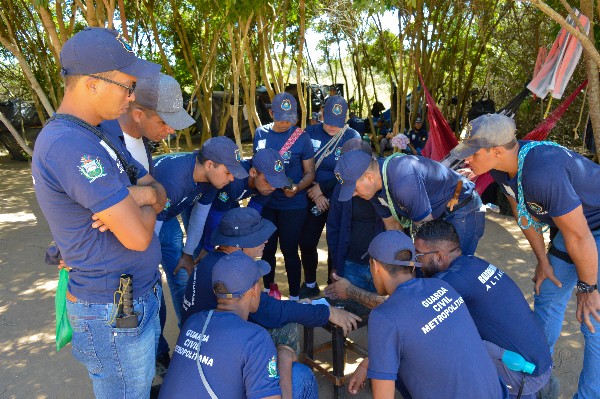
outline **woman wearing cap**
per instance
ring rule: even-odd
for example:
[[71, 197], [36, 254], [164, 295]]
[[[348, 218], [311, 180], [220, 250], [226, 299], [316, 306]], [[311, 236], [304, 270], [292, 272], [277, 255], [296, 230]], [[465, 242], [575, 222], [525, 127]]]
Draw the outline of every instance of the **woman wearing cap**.
[[[305, 281], [300, 288], [300, 298], [316, 296], [320, 291], [316, 281], [316, 274], [318, 262], [317, 246], [327, 219], [330, 198], [337, 181], [334, 174], [335, 165], [341, 153], [342, 145], [347, 141], [353, 138], [360, 138], [359, 134], [345, 123], [347, 116], [348, 106], [346, 100], [342, 96], [335, 95], [328, 97], [323, 110], [324, 120], [323, 124], [307, 126], [305, 132], [310, 137], [315, 154], [315, 167], [316, 171], [315, 182], [307, 191], [308, 197], [307, 212], [300, 241], [300, 249]], [[331, 260], [328, 256], [328, 273], [331, 269]]]
[[253, 149], [254, 153], [266, 148], [273, 148], [279, 152], [284, 162], [286, 173], [290, 180], [290, 186], [274, 191], [271, 201], [263, 208], [262, 216], [275, 224], [277, 230], [270, 238], [266, 245], [262, 259], [267, 261], [271, 266], [271, 272], [263, 278], [266, 288], [274, 281], [276, 261], [275, 257], [278, 241], [283, 255], [288, 278], [290, 299], [298, 301], [301, 275], [301, 265], [298, 253], [298, 245], [303, 224], [306, 217], [307, 198], [305, 190], [313, 183], [315, 174], [314, 165], [314, 152], [309, 136], [295, 126], [298, 119], [297, 110], [297, 103], [294, 97], [287, 93], [279, 93], [273, 99], [270, 114], [275, 122], [257, 128], [254, 137]]

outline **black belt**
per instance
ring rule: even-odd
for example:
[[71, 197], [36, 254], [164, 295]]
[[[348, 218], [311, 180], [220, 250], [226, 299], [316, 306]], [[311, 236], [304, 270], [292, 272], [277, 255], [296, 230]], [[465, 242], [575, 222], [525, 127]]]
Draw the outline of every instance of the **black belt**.
[[454, 206], [452, 211], [449, 210], [449, 208], [446, 208], [446, 212], [445, 215], [448, 216], [454, 213], [460, 209], [467, 205], [473, 200], [474, 196], [473, 192], [471, 195], [470, 195]]
[[[558, 249], [554, 246], [552, 241], [551, 240], [548, 250], [548, 254], [552, 255], [559, 259], [563, 260], [565, 262], [570, 264], [574, 264], [574, 263], [568, 253], [564, 251]], [[590, 231], [596, 231], [600, 229], [600, 226], [594, 228], [590, 228]]]

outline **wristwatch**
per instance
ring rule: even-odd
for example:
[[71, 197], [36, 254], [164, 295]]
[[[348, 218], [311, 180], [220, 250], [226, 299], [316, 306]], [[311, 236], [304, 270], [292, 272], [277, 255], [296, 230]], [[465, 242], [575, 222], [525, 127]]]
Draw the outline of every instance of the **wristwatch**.
[[598, 284], [590, 285], [582, 281], [578, 280], [577, 283], [577, 288], [578, 292], [589, 294], [597, 290], [598, 288]]

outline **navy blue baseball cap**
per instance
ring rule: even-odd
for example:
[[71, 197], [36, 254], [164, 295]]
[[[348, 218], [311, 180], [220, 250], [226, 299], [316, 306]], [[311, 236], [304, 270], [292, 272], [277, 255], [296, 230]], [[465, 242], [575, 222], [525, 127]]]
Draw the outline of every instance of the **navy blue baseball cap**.
[[212, 272], [212, 282], [214, 291], [214, 286], [218, 283], [223, 284], [226, 289], [227, 293], [221, 293], [214, 292], [217, 298], [239, 298], [256, 284], [261, 277], [269, 273], [271, 269], [270, 265], [266, 261], [253, 259], [241, 251], [236, 251], [223, 257], [216, 262]]
[[240, 163], [242, 158], [240, 150], [232, 140], [224, 136], [218, 136], [205, 141], [202, 147], [201, 152], [205, 158], [214, 162], [224, 164], [232, 175], [237, 179], [243, 179], [249, 176]]
[[93, 27], [87, 27], [73, 36], [64, 44], [60, 53], [61, 72], [62, 76], [94, 74], [116, 70], [140, 78], [151, 77], [159, 73], [162, 66], [136, 57], [131, 47], [120, 34], [115, 30]]
[[357, 150], [362, 151], [368, 154], [372, 155], [372, 149], [371, 145], [361, 138], [353, 138], [346, 141], [343, 145], [341, 149], [342, 154], [352, 151]]
[[267, 182], [275, 188], [281, 188], [289, 185], [289, 180], [285, 173], [284, 162], [277, 150], [270, 148], [264, 148], [255, 154], [252, 159], [252, 166], [258, 171], [264, 174]]
[[285, 92], [278, 94], [274, 97], [272, 102], [271, 107], [273, 113], [273, 117], [275, 121], [287, 121], [293, 124], [297, 122], [298, 118], [297, 109], [297, 100], [290, 94]]
[[337, 163], [335, 169], [335, 176], [341, 186], [338, 201], [347, 201], [351, 199], [354, 194], [357, 180], [363, 175], [368, 168], [373, 158], [371, 154], [360, 150], [355, 150], [342, 154]]
[[[402, 232], [397, 230], [389, 230], [378, 234], [371, 242], [368, 248], [368, 252], [371, 257], [382, 263], [393, 265], [421, 267], [421, 263], [416, 261], [416, 251], [412, 239]], [[406, 261], [396, 260], [396, 256], [399, 252], [407, 250], [411, 252], [411, 259]]]
[[269, 238], [276, 230], [275, 224], [266, 219], [262, 218], [256, 209], [248, 207], [242, 207], [229, 210], [223, 216], [216, 230], [212, 233], [211, 242], [215, 245], [222, 245], [243, 248], [254, 248], [259, 246], [269, 239]]
[[324, 107], [323, 116], [324, 119], [323, 122], [328, 125], [335, 126], [341, 128], [346, 124], [346, 118], [348, 109], [348, 105], [346, 101], [343, 97], [338, 95], [334, 95], [329, 97], [326, 102]]

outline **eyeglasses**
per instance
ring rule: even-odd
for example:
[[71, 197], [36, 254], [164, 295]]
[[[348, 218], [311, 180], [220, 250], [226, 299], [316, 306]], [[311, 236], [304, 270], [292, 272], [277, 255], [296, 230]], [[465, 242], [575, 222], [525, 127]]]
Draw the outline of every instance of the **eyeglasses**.
[[128, 93], [128, 97], [129, 97], [133, 94], [136, 87], [136, 82], [135, 82], [130, 86], [128, 86], [119, 82], [114, 81], [110, 79], [95, 75], [85, 75], [96, 79], [97, 79], [126, 88]]
[[[442, 251], [436, 250], [435, 251], [431, 251], [422, 253], [419, 253], [415, 254], [415, 259], [418, 261], [423, 256], [430, 254], [436, 253]], [[460, 247], [460, 246], [448, 251], [448, 253], [451, 253], [461, 248]]]

